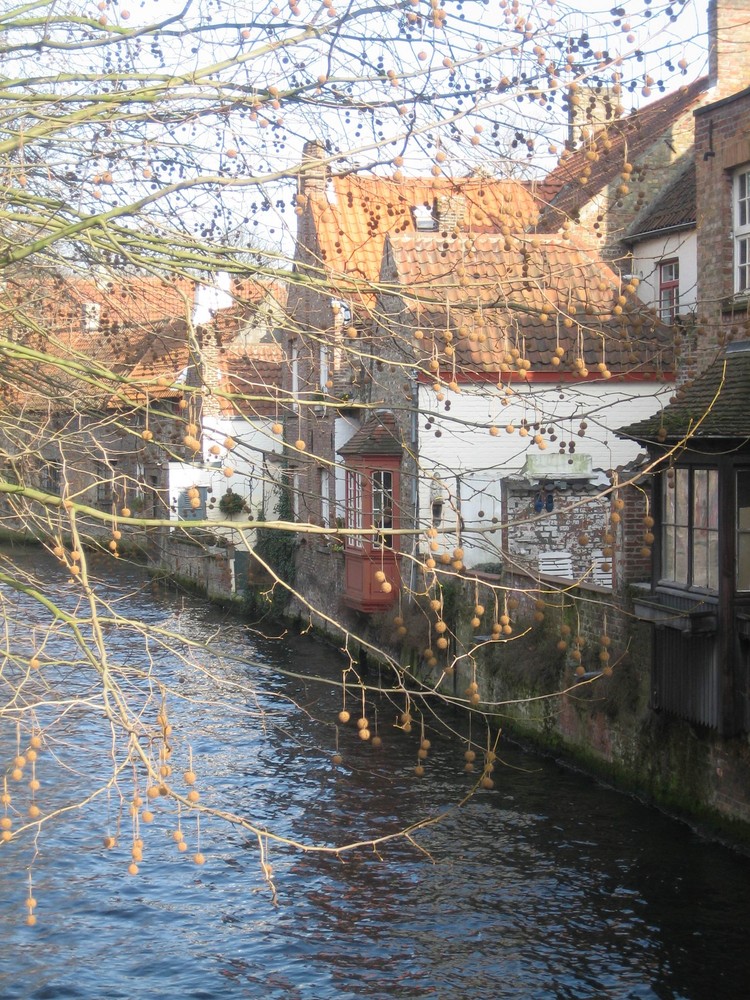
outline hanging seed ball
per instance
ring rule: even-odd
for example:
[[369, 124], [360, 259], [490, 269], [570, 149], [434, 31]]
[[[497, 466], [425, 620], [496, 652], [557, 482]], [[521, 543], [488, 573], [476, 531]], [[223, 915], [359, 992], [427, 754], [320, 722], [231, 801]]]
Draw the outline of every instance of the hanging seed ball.
[[[131, 517], [131, 509], [126, 506], [121, 509], [121, 515], [124, 517]], [[71, 553], [71, 558], [80, 558], [80, 553], [77, 556]]]
[[40, 808], [33, 802], [29, 807], [27, 813], [30, 819], [34, 819], [38, 818], [41, 813]]
[[37, 918], [33, 913], [29, 913], [25, 920], [27, 926], [35, 926], [37, 922]]
[[567, 636], [571, 634], [571, 627], [566, 624], [562, 624], [560, 630], [562, 635], [563, 635]]
[[338, 716], [338, 720], [343, 724], [345, 724], [349, 722], [351, 718], [350, 712], [344, 709], [339, 712]]
[[169, 790], [167, 785], [162, 783], [158, 787], [158, 795], [164, 797], [169, 796]]
[[16, 767], [12, 770], [11, 774], [11, 778], [15, 781], [21, 781], [23, 777], [23, 772], [21, 768]]
[[149, 824], [154, 821], [154, 813], [149, 810], [144, 810], [141, 814], [141, 818], [142, 822]]
[[474, 610], [476, 616], [481, 617], [485, 612], [484, 606], [480, 604], [476, 604]]
[[387, 580], [382, 583], [380, 588], [382, 592], [387, 594], [392, 592], [392, 584]]
[[186, 797], [189, 803], [194, 804], [198, 803], [200, 799], [200, 794], [196, 789], [192, 789], [188, 792]]
[[128, 873], [133, 876], [138, 875], [139, 871], [138, 865], [134, 862], [130, 862], [132, 863], [128, 866]]
[[484, 789], [494, 789], [494, 780], [490, 776], [485, 774], [481, 777], [480, 782], [480, 786]]
[[581, 665], [580, 665], [576, 667], [575, 672], [576, 676], [583, 676], [585, 673], [585, 668]]
[[475, 616], [471, 620], [470, 625], [475, 629], [480, 627], [481, 623], [481, 619]]
[[423, 760], [427, 759], [428, 754], [427, 750], [420, 747], [417, 752], [418, 759]]
[[5, 816], [0, 819], [0, 830], [7, 830], [11, 829], [12, 825], [12, 818]]
[[117, 845], [116, 837], [109, 835], [104, 837], [103, 842], [105, 848], [109, 850], [113, 849]]
[[563, 638], [557, 642], [556, 647], [558, 651], [563, 652], [567, 650], [568, 646], [567, 642]]
[[232, 451], [236, 446], [236, 441], [231, 436], [227, 436], [224, 441], [224, 445], [225, 449]]
[[360, 739], [364, 741], [368, 741], [371, 737], [371, 733], [369, 729], [365, 727], [366, 728], [360, 728], [358, 732]]
[[331, 758], [333, 764], [337, 766], [341, 765], [343, 762], [343, 756], [339, 753], [334, 753]]
[[304, 440], [300, 438], [295, 441], [295, 447], [297, 450], [304, 451], [306, 448], [306, 444]]
[[447, 649], [449, 644], [448, 639], [444, 636], [440, 636], [436, 641], [436, 645], [438, 649], [443, 650]]
[[371, 742], [371, 747], [378, 748], [382, 747], [382, 738], [377, 735], [372, 737]]
[[475, 751], [471, 749], [467, 749], [464, 754], [464, 757], [467, 762], [471, 762], [475, 761], [476, 757]]
[[377, 583], [384, 583], [386, 580], [386, 574], [381, 570], [377, 570], [374, 575], [374, 578]]
[[186, 784], [191, 785], [195, 784], [197, 777], [195, 772], [191, 768], [183, 773], [183, 777]]
[[613, 667], [610, 665], [605, 665], [602, 670], [602, 675], [606, 677], [611, 677], [613, 674]]
[[34, 734], [30, 739], [29, 743], [32, 748], [37, 750], [41, 748], [42, 744], [42, 737], [38, 734]]
[[423, 777], [425, 773], [425, 769], [420, 763], [414, 769], [415, 776], [419, 777]]
[[648, 528], [654, 527], [655, 521], [653, 517], [647, 515], [643, 517], [643, 524]]
[[178, 828], [172, 832], [172, 837], [175, 842], [179, 842], [184, 840], [184, 835], [182, 831]]
[[362, 729], [367, 729], [369, 726], [369, 720], [364, 716], [357, 719], [357, 728], [361, 730]]
[[435, 655], [431, 647], [426, 647], [423, 651], [423, 657], [429, 660]]
[[599, 661], [605, 664], [609, 661], [610, 657], [609, 653], [606, 649], [602, 649], [599, 654]]
[[[152, 785], [148, 787], [146, 792], [147, 798], [152, 800], [158, 797], [159, 793], [158, 786]], [[135, 798], [134, 803], [135, 805]]]

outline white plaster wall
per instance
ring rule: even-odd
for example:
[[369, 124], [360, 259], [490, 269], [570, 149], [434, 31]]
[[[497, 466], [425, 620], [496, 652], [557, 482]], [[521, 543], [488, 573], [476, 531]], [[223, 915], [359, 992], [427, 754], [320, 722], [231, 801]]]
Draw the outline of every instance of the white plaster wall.
[[[442, 549], [453, 549], [460, 505], [463, 534], [464, 563], [468, 566], [500, 560], [502, 509], [502, 478], [522, 471], [528, 454], [541, 454], [539, 447], [533, 443], [533, 431], [524, 439], [517, 433], [522, 419], [554, 428], [558, 441], [549, 443], [544, 454], [557, 454], [560, 441], [574, 441], [576, 454], [588, 454], [602, 482], [609, 471], [633, 461], [641, 451], [635, 443], [615, 436], [614, 430], [658, 411], [668, 400], [673, 390], [671, 383], [618, 383], [613, 379], [606, 382], [567, 384], [563, 388], [515, 385], [512, 400], [504, 407], [496, 385], [463, 386], [459, 395], [444, 388], [446, 399], [438, 402], [431, 387], [420, 386], [419, 452], [420, 466], [420, 522], [424, 529], [433, 523], [432, 499], [442, 491], [444, 498], [442, 523], [437, 541]], [[582, 420], [588, 425], [582, 438], [578, 434]], [[424, 426], [430, 416], [435, 421], [430, 431]], [[489, 433], [490, 424], [499, 428], [497, 437]], [[511, 434], [505, 429], [511, 423], [517, 429]], [[449, 412], [445, 410], [445, 401], [450, 402]]]
[[680, 314], [695, 310], [697, 299], [697, 246], [695, 229], [644, 241], [633, 246], [631, 272], [639, 278], [638, 296], [645, 304], [658, 311], [659, 287], [659, 262], [674, 258], [679, 259], [680, 282], [679, 286], [680, 300]]
[[[274, 477], [283, 446], [281, 437], [271, 432], [272, 418], [260, 418], [249, 420], [243, 418], [205, 417], [203, 424], [203, 458], [195, 463], [169, 462], [169, 492], [171, 517], [177, 520], [177, 497], [192, 486], [210, 488], [207, 509], [207, 521], [227, 520], [218, 505], [222, 496], [230, 489], [245, 499], [250, 511], [241, 518], [256, 518], [262, 509], [267, 519], [273, 516], [275, 505]], [[217, 526], [216, 532], [230, 538], [237, 547], [244, 547], [244, 541], [236, 529]], [[229, 436], [237, 443], [230, 453], [224, 446], [224, 442]], [[223, 468], [230, 466], [235, 470], [231, 477], [224, 476]], [[214, 445], [219, 447], [219, 454], [212, 454], [210, 450]], [[246, 540], [252, 545], [253, 537], [245, 535]]]

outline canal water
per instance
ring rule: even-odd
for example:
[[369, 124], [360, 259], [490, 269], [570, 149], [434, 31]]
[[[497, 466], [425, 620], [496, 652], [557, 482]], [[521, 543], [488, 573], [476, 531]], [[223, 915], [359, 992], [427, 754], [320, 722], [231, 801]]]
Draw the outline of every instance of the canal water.
[[[341, 691], [311, 678], [340, 680], [344, 656], [307, 636], [257, 632], [196, 599], [160, 590], [137, 569], [118, 566], [103, 594], [121, 623], [105, 625], [107, 645], [135, 704], [140, 698], [150, 713], [162, 698], [152, 678], [165, 678], [175, 757], [185, 758], [188, 732], [202, 803], [250, 817], [259, 826], [309, 845], [334, 846], [394, 833], [433, 816], [441, 820], [378, 846], [333, 854], [307, 853], [265, 841], [277, 898], [262, 875], [257, 837], [235, 824], [203, 817], [199, 838], [193, 817], [181, 817], [188, 849], [181, 854], [172, 835], [178, 820], [164, 800], [154, 801], [155, 822], [140, 828], [145, 853], [137, 875], [128, 874], [130, 817], [113, 790], [61, 814], [38, 832], [0, 845], [1, 1000], [160, 998], [167, 1000], [382, 998], [438, 998], [442, 1000], [657, 998], [721, 1000], [750, 997], [750, 860], [694, 836], [689, 829], [572, 771], [500, 743], [493, 790], [481, 790], [459, 807], [473, 783], [463, 770], [464, 739], [432, 724], [425, 777], [414, 777], [417, 738], [393, 727], [397, 706], [370, 698], [366, 708], [384, 743], [377, 751], [346, 726], [338, 734], [342, 765], [332, 763]], [[78, 803], [86, 791], [102, 785], [119, 758], [98, 706], [90, 669], [58, 623], [41, 658], [58, 661], [25, 679], [20, 693], [48, 735], [36, 763], [41, 813]], [[32, 597], [0, 588], [11, 645], [39, 646], [49, 615]], [[4, 712], [0, 740], [3, 762], [15, 754], [16, 728], [8, 709], [11, 688], [18, 692], [18, 665], [6, 660], [0, 679]], [[65, 607], [73, 607], [77, 592], [31, 549], [20, 560]], [[38, 921], [32, 928], [25, 921], [30, 874]], [[117, 781], [126, 803], [132, 795], [132, 775], [125, 769]], [[146, 644], [127, 621], [143, 621], [154, 631]], [[102, 837], [115, 831], [119, 845], [107, 851]], [[198, 848], [206, 855], [204, 866], [192, 861]]]

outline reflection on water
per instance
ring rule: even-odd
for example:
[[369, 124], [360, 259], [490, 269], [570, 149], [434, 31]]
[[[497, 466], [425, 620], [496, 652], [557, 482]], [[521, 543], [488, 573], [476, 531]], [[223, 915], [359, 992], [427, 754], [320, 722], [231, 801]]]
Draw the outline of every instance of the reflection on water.
[[[208, 820], [201, 831], [206, 866], [191, 863], [196, 835], [191, 819], [183, 822], [191, 850], [180, 855], [171, 836], [175, 817], [156, 810], [139, 876], [127, 875], [128, 849], [105, 852], [101, 834], [116, 803], [105, 794], [81, 811], [66, 813], [39, 838], [36, 858], [27, 841], [0, 848], [0, 888], [4, 945], [0, 959], [0, 996], [3, 1000], [159, 998], [334, 998], [627, 998], [745, 998], [750, 966], [745, 940], [750, 921], [750, 863], [591, 781], [504, 745], [494, 791], [479, 793], [461, 809], [451, 809], [467, 791], [461, 746], [455, 739], [435, 737], [425, 779], [414, 779], [415, 741], [392, 729], [393, 708], [384, 703], [378, 711], [385, 748], [376, 754], [348, 730], [340, 735], [347, 766], [334, 768], [330, 759], [339, 694], [279, 673], [279, 669], [339, 677], [339, 654], [304, 637], [267, 642], [200, 602], [155, 591], [137, 572], [121, 569], [118, 613], [177, 630], [188, 640], [211, 638], [234, 658], [203, 661], [213, 677], [152, 644], [148, 652], [174, 689], [170, 699], [176, 732], [189, 725], [203, 799], [306, 842], [334, 844], [397, 830], [419, 819], [451, 810], [445, 820], [416, 832], [413, 844], [403, 840], [337, 857], [270, 849], [279, 902], [276, 907], [260, 875], [257, 842], [241, 829]], [[92, 719], [80, 707], [66, 719], [60, 757], [72, 754], [76, 770], [56, 772], [54, 787], [44, 787], [45, 801], [70, 802], [92, 774], [101, 780], [112, 763]], [[148, 659], [127, 629], [112, 629], [107, 640], [120, 662], [143, 668]], [[24, 902], [32, 857], [39, 924], [26, 928]], [[73, 670], [57, 679], [57, 688], [89, 682]], [[248, 678], [265, 693], [250, 698], [237, 690]], [[28, 621], [44, 617], [15, 596]], [[4, 758], [15, 735], [0, 733]], [[133, 691], [147, 682], [134, 674]]]

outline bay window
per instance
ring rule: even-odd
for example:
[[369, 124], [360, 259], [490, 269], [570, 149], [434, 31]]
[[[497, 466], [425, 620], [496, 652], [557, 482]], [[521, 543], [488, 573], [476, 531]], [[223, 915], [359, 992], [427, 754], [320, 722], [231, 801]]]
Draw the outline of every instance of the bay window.
[[664, 477], [662, 533], [662, 557], [661, 572], [662, 580], [683, 587], [714, 591], [718, 590], [718, 469], [678, 466], [673, 469], [673, 477]]

